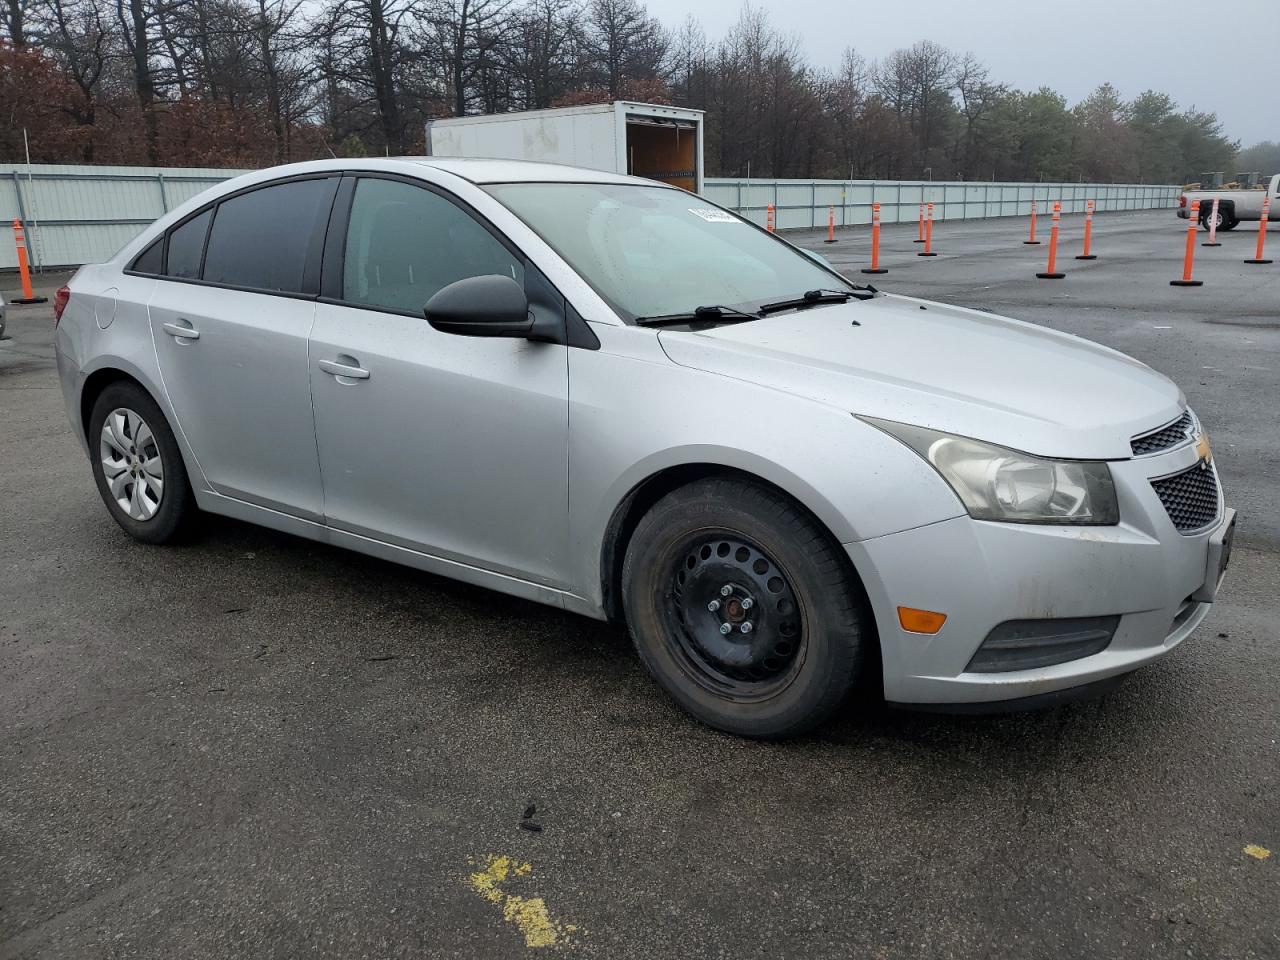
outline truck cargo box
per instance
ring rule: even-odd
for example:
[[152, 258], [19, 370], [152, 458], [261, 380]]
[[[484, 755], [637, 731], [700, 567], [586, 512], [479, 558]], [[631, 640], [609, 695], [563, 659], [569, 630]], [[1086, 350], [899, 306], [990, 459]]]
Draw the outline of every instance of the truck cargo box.
[[521, 112], [459, 117], [432, 121], [427, 124], [427, 153], [444, 157], [475, 157], [531, 160], [569, 164], [609, 172], [633, 174], [699, 192], [703, 184], [703, 111], [623, 101], [609, 103]]

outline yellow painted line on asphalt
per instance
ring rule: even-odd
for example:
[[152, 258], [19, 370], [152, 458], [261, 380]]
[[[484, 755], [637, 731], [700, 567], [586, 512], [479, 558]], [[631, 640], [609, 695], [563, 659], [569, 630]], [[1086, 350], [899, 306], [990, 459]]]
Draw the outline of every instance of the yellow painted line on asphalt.
[[468, 885], [485, 900], [501, 906], [504, 920], [515, 925], [522, 933], [527, 947], [538, 948], [570, 944], [571, 935], [578, 930], [575, 925], [557, 921], [552, 918], [542, 897], [526, 897], [505, 892], [502, 887], [510, 878], [525, 877], [531, 873], [531, 864], [503, 855], [490, 854], [486, 859], [483, 869], [471, 873], [467, 881]]
[[1254, 844], [1248, 844], [1243, 849], [1244, 853], [1258, 860], [1265, 860], [1271, 856], [1271, 851], [1264, 847]]

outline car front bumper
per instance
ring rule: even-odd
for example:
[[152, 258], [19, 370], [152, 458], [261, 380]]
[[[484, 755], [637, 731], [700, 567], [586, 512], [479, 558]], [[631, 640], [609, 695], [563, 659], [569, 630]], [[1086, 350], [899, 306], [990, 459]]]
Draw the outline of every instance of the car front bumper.
[[[1207, 615], [1221, 578], [1223, 540], [1232, 526], [1235, 512], [1224, 505], [1219, 485], [1217, 519], [1208, 528], [1189, 535], [1179, 533], [1151, 486], [1151, 480], [1197, 464], [1193, 446], [1172, 453], [1111, 464], [1121, 508], [1122, 523], [1109, 528], [995, 523], [960, 517], [844, 546], [866, 586], [879, 632], [887, 701], [922, 706], [964, 705], [1037, 698], [1078, 687], [1097, 686], [1159, 658], [1189, 636]], [[994, 626], [1010, 621], [1113, 616], [1120, 618], [1109, 644], [1099, 652], [1050, 666], [991, 673], [967, 671], [971, 659]], [[897, 619], [899, 605], [945, 613], [947, 620], [935, 635], [905, 631]]]

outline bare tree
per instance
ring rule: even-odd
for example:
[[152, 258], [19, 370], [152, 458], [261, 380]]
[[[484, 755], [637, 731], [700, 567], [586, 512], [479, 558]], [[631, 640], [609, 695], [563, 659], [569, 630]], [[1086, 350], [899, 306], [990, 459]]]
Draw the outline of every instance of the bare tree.
[[11, 43], [18, 48], [24, 47], [28, 41], [26, 28], [29, 0], [5, 0], [0, 7], [0, 20]]
[[81, 159], [87, 163], [93, 162], [95, 149], [95, 130], [101, 81], [111, 53], [109, 32], [103, 20], [103, 10], [98, 0], [43, 0], [32, 9], [34, 29], [40, 43], [60, 61], [79, 94], [79, 101], [68, 106], [68, 111], [78, 126], [86, 130]]
[[693, 105], [705, 102], [708, 95], [710, 62], [714, 55], [714, 51], [698, 21], [689, 15], [680, 29], [670, 37], [667, 62], [667, 75], [676, 102], [683, 105]]
[[953, 77], [955, 89], [959, 99], [959, 109], [963, 119], [963, 129], [952, 155], [960, 167], [961, 178], [972, 178], [983, 160], [982, 148], [987, 137], [985, 130], [992, 112], [1008, 95], [1007, 87], [990, 81], [989, 71], [972, 53], [968, 53], [955, 65]]
[[372, 121], [369, 125], [377, 130], [380, 142], [390, 151], [405, 153], [406, 130], [397, 73], [407, 66], [412, 56], [405, 44], [413, 10], [407, 0], [335, 0], [319, 24], [316, 37], [323, 45], [327, 86], [334, 101], [329, 112], [359, 113], [358, 106], [367, 104], [372, 107]]
[[302, 21], [303, 0], [258, 0], [253, 17], [255, 52], [274, 143], [276, 163], [284, 162], [289, 154], [289, 135], [293, 120], [301, 116], [306, 108], [306, 90], [308, 69], [304, 59], [304, 51], [307, 40]]
[[503, 47], [503, 60], [518, 89], [516, 106], [522, 109], [548, 108], [573, 85], [576, 64], [582, 42], [582, 34], [578, 27], [581, 11], [574, 0], [530, 0], [523, 8], [515, 12], [513, 26]]
[[157, 87], [152, 60], [152, 34], [161, 11], [155, 0], [115, 0], [117, 26], [131, 65], [136, 97], [144, 121], [148, 163], [160, 164], [158, 118], [155, 111]]
[[650, 16], [638, 0], [591, 0], [587, 12], [587, 48], [595, 81], [613, 99], [623, 96], [627, 80], [649, 80], [661, 74], [668, 44], [666, 33], [660, 22]]
[[954, 109], [951, 93], [955, 63], [955, 56], [944, 47], [926, 39], [908, 48], [894, 51], [880, 63], [874, 74], [875, 89], [895, 115], [897, 130], [897, 154], [915, 174], [920, 174], [946, 157], [943, 147], [947, 126]]
[[426, 14], [429, 40], [426, 47], [435, 49], [443, 68], [454, 114], [460, 116], [468, 112], [468, 101], [479, 75], [494, 64], [498, 49], [509, 28], [508, 10], [514, 0], [433, 0]]

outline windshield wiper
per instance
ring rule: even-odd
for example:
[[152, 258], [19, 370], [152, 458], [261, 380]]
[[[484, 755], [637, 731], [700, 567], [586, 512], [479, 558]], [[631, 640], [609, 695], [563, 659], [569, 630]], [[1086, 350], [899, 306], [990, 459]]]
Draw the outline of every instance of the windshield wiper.
[[761, 315], [788, 309], [801, 309], [812, 306], [830, 303], [842, 303], [855, 298], [861, 300], [869, 299], [877, 294], [877, 290], [869, 285], [859, 285], [850, 290], [818, 289], [807, 291], [799, 298], [764, 304], [758, 309]]
[[706, 305], [697, 307], [691, 311], [671, 314], [639, 317], [634, 320], [636, 324], [642, 326], [654, 326], [671, 325], [703, 321], [711, 323], [722, 322], [739, 322], [759, 319], [760, 314], [747, 312], [731, 307], [720, 305]]

